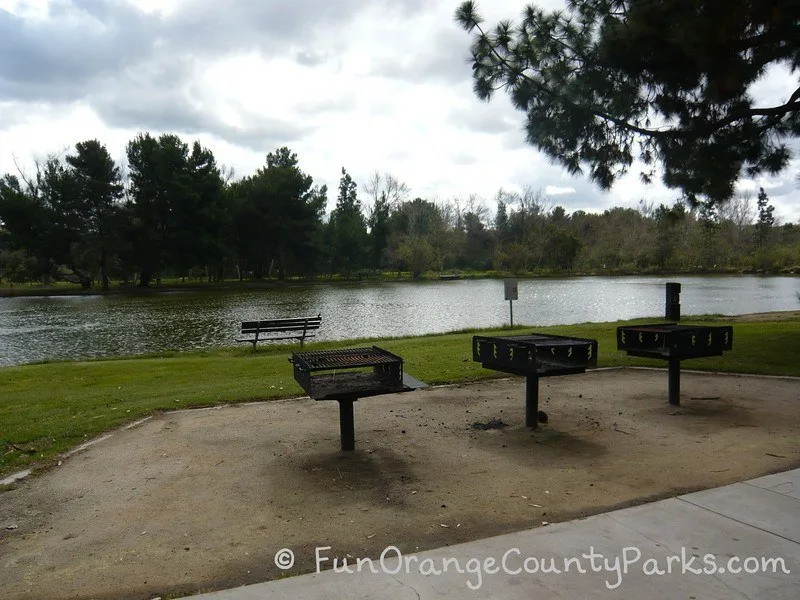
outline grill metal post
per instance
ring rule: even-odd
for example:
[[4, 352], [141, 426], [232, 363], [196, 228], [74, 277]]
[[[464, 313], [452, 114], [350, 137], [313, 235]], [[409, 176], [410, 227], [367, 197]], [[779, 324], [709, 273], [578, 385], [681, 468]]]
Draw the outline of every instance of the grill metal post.
[[354, 416], [353, 400], [339, 400], [340, 425], [341, 451], [353, 451], [355, 447]]
[[538, 428], [538, 412], [539, 390], [539, 376], [530, 375], [526, 377], [526, 426], [532, 428]]
[[680, 406], [680, 359], [674, 358], [670, 358], [668, 362], [668, 392], [669, 404], [675, 406]]

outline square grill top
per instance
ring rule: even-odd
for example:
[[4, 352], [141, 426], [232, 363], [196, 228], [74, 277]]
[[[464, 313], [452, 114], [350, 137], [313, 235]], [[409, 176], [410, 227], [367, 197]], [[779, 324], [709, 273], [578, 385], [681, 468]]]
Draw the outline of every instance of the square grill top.
[[353, 400], [364, 397], [404, 391], [403, 358], [377, 347], [359, 348], [293, 353], [289, 361], [293, 362], [295, 379], [311, 397], [317, 400]]
[[314, 351], [298, 353], [293, 353], [291, 361], [297, 368], [307, 372], [351, 368], [368, 367], [403, 363], [402, 358], [378, 347], [360, 348]]

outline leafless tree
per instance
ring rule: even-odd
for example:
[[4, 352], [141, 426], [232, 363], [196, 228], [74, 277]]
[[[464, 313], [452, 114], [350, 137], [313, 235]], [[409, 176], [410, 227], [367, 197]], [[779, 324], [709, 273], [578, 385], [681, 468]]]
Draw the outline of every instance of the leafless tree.
[[385, 197], [391, 210], [392, 210], [407, 200], [410, 193], [410, 189], [406, 183], [401, 181], [395, 176], [387, 172], [382, 174], [376, 169], [369, 177], [363, 188], [369, 200], [363, 203], [364, 209], [368, 219], [376, 203], [380, 198]]

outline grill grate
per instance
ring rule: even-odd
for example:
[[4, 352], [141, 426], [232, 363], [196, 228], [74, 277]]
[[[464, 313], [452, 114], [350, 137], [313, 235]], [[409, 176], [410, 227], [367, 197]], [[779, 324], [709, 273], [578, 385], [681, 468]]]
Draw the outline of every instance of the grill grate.
[[367, 367], [403, 363], [401, 358], [380, 348], [374, 346], [370, 348], [361, 348], [315, 351], [292, 354], [292, 362], [296, 367], [306, 371], [316, 371], [349, 368]]
[[374, 346], [370, 348], [358, 348], [294, 353], [290, 359], [294, 366], [294, 375], [296, 380], [311, 397], [317, 400], [330, 400], [356, 399], [362, 397], [394, 392], [403, 391], [403, 358]]

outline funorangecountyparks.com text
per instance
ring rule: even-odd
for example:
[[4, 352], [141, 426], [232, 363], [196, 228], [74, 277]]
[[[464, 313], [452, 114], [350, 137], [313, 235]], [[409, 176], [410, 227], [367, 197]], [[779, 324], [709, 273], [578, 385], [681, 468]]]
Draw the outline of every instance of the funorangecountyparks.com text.
[[[486, 578], [498, 575], [528, 575], [561, 576], [572, 573], [583, 575], [604, 574], [604, 582], [607, 588], [613, 590], [622, 586], [626, 576], [638, 571], [647, 576], [655, 577], [672, 574], [687, 576], [710, 576], [727, 573], [736, 574], [777, 573], [792, 574], [783, 557], [718, 557], [712, 553], [700, 554], [681, 548], [679, 553], [656, 557], [646, 557], [640, 549], [632, 546], [622, 548], [620, 552], [603, 554], [590, 547], [588, 551], [572, 557], [536, 556], [513, 546], [499, 556], [473, 557], [421, 557], [411, 554], [405, 556], [397, 546], [387, 546], [378, 558], [332, 557], [330, 545], [315, 548], [316, 573], [331, 569], [336, 573], [350, 575], [362, 572], [391, 575], [404, 574], [419, 574], [427, 576], [437, 576], [446, 573], [465, 574], [465, 586], [471, 590], [477, 590], [482, 587]], [[283, 569], [287, 568], [285, 559], [280, 564], [276, 553], [276, 565]], [[278, 554], [292, 551], [283, 548]]]

